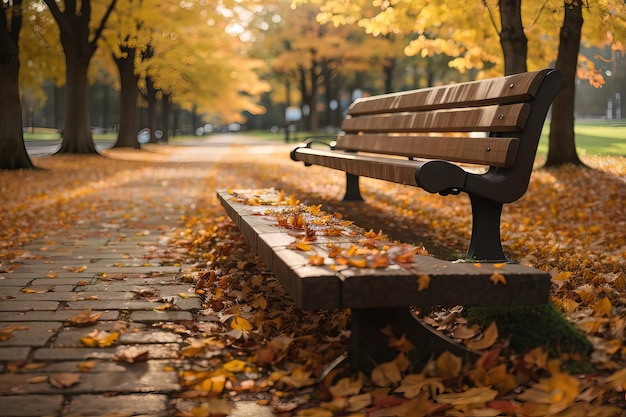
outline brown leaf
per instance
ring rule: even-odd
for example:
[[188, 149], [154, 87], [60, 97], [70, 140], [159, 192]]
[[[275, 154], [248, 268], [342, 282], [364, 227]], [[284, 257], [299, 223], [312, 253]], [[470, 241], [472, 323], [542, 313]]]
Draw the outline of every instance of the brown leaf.
[[490, 324], [488, 328], [484, 331], [482, 339], [475, 341], [469, 341], [466, 346], [471, 349], [477, 350], [481, 350], [486, 349], [490, 347], [497, 341], [498, 337], [498, 332], [497, 327], [495, 321]]
[[89, 325], [97, 322], [104, 312], [100, 312], [92, 313], [92, 308], [87, 309], [82, 311], [78, 314], [68, 319], [69, 324], [79, 326]]
[[51, 374], [49, 377], [49, 383], [53, 386], [57, 388], [65, 388], [70, 387], [80, 382], [80, 374], [76, 373], [58, 373], [56, 374]]

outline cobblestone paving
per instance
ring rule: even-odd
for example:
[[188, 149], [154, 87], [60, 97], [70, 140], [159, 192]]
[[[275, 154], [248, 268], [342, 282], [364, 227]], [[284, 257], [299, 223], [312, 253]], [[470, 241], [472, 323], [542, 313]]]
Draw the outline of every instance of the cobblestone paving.
[[[99, 189], [80, 198], [84, 200], [76, 203], [97, 211], [99, 201], [116, 200], [116, 210], [103, 211], [88, 219], [80, 218], [67, 228], [28, 244], [25, 256], [0, 266], [0, 329], [12, 328], [13, 337], [0, 342], [0, 416], [159, 416], [176, 415], [171, 402], [180, 390], [178, 372], [193, 365], [179, 354], [185, 338], [162, 324], [207, 320], [200, 313], [202, 301], [194, 294], [193, 284], [181, 279], [181, 266], [162, 263], [157, 254], [166, 252], [168, 230], [180, 225], [180, 208], [193, 203], [199, 193], [211, 193], [215, 190], [202, 190], [195, 179], [207, 173], [207, 165], [188, 164], [183, 167], [173, 169], [166, 182], [159, 178], [146, 178]], [[119, 338], [109, 347], [88, 347], [80, 340], [96, 331], [120, 332]], [[234, 409], [232, 416], [272, 416], [271, 411], [252, 402], [240, 402]], [[70, 325], [71, 318], [90, 309], [92, 314], [102, 313], [96, 322], [82, 326]], [[149, 359], [130, 363], [119, 359], [136, 357], [145, 352]], [[175, 309], [157, 310], [166, 302], [176, 305]]]

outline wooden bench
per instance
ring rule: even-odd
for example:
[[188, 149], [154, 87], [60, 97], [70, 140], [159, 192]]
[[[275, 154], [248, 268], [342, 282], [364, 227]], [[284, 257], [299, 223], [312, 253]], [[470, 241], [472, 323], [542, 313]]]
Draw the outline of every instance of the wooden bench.
[[[432, 353], [447, 350], [467, 357], [479, 355], [434, 333], [416, 319], [408, 306], [491, 306], [540, 305], [549, 303], [550, 277], [546, 272], [509, 262], [502, 252], [499, 228], [502, 205], [522, 197], [527, 187], [540, 134], [551, 100], [563, 86], [563, 77], [556, 71], [545, 70], [501, 78], [360, 99], [351, 106], [336, 144], [330, 149], [311, 148], [312, 143], [296, 148], [291, 155], [295, 160], [342, 170], [347, 173], [346, 200], [360, 199], [358, 176], [367, 176], [421, 187], [431, 192], [445, 195], [465, 192], [470, 195], [474, 222], [468, 258], [493, 262], [452, 262], [412, 253], [409, 262], [389, 260], [388, 264], [374, 265], [371, 259], [364, 263], [338, 263], [332, 253], [338, 248], [347, 251], [364, 244], [378, 253], [390, 253], [396, 244], [373, 238], [360, 229], [337, 233], [337, 226], [308, 228], [277, 220], [277, 210], [296, 220], [310, 212], [303, 206], [284, 206], [273, 190], [218, 190], [218, 197], [227, 213], [240, 229], [254, 251], [273, 273], [300, 308], [311, 310], [349, 308], [351, 312], [351, 336], [349, 352], [357, 367], [387, 360], [397, 353], [387, 347], [387, 336], [379, 331], [388, 324], [395, 335], [403, 334], [422, 352]], [[454, 162], [487, 165], [486, 172], [478, 174]], [[460, 137], [453, 133], [488, 132], [488, 137]]]
[[329, 149], [312, 148], [316, 141], [309, 141], [291, 152], [292, 159], [310, 165], [320, 165], [346, 172], [346, 192], [344, 200], [362, 200], [359, 188], [359, 177], [363, 176], [420, 187], [429, 192], [444, 195], [468, 193], [472, 210], [472, 228], [470, 244], [465, 257], [470, 260], [501, 262], [508, 260], [501, 249], [500, 220], [503, 204], [514, 202], [527, 191], [540, 136], [548, 110], [553, 99], [565, 85], [563, 75], [556, 70], [546, 69], [498, 78], [357, 99], [349, 108], [339, 136]]

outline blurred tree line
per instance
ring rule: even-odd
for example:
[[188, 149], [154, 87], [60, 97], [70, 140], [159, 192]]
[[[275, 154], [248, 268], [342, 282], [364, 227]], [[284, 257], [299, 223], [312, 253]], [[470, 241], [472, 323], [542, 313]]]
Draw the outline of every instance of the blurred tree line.
[[[608, 114], [607, 105], [611, 99], [612, 115], [616, 114], [616, 95], [624, 85], [625, 6], [623, 1], [531, 0], [497, 0], [433, 2], [418, 0], [258, 0], [184, 1], [172, 4], [149, 0], [0, 0], [0, 139], [0, 168], [18, 168], [31, 166], [23, 146], [22, 126], [46, 125], [63, 131], [62, 153], [96, 153], [91, 128], [113, 129], [117, 134], [116, 146], [139, 147], [137, 132], [146, 126], [152, 134], [149, 141], [156, 142], [155, 132], [162, 131], [166, 140], [169, 132], [194, 130], [206, 123], [221, 124], [246, 121], [252, 129], [284, 124], [286, 107], [301, 109], [300, 128], [312, 131], [340, 124], [345, 108], [355, 97], [500, 75], [552, 66], [560, 67], [568, 79], [568, 91], [555, 103], [558, 125], [551, 126], [551, 143], [559, 152], [553, 163], [578, 162], [574, 147], [573, 128], [575, 89], [600, 88], [607, 97], [590, 104], [591, 94], [580, 95], [581, 107]], [[579, 54], [580, 45], [590, 53]]]

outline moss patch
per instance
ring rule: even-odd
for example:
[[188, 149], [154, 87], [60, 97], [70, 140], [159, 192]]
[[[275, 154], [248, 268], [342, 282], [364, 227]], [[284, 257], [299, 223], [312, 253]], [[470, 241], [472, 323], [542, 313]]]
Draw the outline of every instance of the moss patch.
[[547, 347], [551, 355], [555, 356], [562, 352], [588, 354], [592, 351], [592, 347], [586, 336], [567, 321], [560, 311], [552, 304], [540, 306], [483, 307], [472, 307], [467, 309], [466, 317], [471, 324], [476, 323], [485, 327], [495, 320], [501, 338], [510, 338], [510, 347], [518, 352], [526, 352], [536, 347], [542, 346]]

